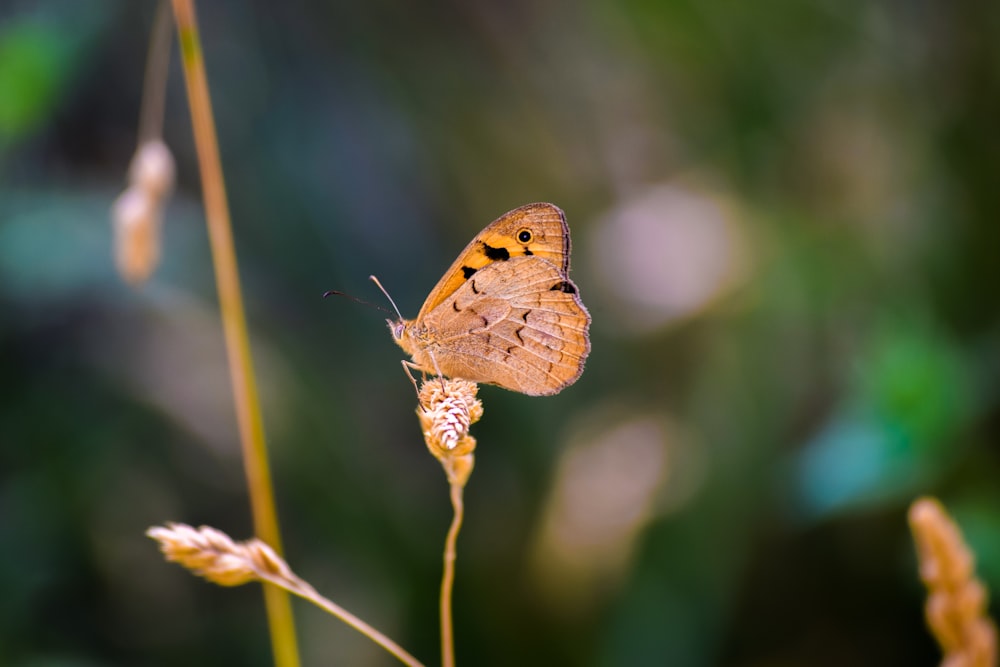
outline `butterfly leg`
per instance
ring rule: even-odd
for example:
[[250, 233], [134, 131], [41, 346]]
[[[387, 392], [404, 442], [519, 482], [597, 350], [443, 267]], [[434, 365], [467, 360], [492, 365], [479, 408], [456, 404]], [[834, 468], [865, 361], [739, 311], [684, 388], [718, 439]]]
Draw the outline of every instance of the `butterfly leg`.
[[416, 380], [411, 371], [411, 369], [416, 370], [421, 370], [419, 366], [410, 361], [406, 360], [401, 360], [401, 363], [406, 374], [411, 381], [419, 398], [419, 388]]
[[[400, 360], [405, 372], [411, 381], [419, 398], [419, 388], [417, 382], [412, 373], [411, 370], [417, 370], [421, 372], [423, 378], [426, 379], [426, 373], [424, 369], [418, 365], [408, 360]], [[439, 372], [437, 376], [442, 385], [442, 390], [444, 390], [444, 376]]]
[[428, 349], [428, 355], [430, 356], [431, 360], [434, 365], [437, 376], [441, 385], [442, 392], [445, 388], [444, 380], [444, 376], [440, 369], [438, 365], [435, 357], [433, 353]]

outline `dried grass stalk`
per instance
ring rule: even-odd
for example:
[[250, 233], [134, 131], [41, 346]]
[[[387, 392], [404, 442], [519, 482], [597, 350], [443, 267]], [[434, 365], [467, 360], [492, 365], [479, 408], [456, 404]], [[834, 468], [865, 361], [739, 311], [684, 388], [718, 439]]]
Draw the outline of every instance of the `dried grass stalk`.
[[465, 380], [438, 377], [424, 382], [418, 393], [419, 405], [417, 412], [427, 447], [443, 466], [450, 484], [450, 496], [453, 508], [453, 519], [446, 537], [443, 558], [443, 572], [439, 601], [443, 667], [454, 667], [455, 659], [452, 600], [457, 552], [457, 539], [464, 517], [463, 490], [473, 469], [476, 439], [469, 434], [469, 428], [483, 416], [483, 406], [477, 397], [478, 384]]
[[202, 526], [197, 529], [185, 524], [171, 522], [164, 526], [158, 526], [148, 529], [146, 534], [157, 541], [167, 560], [177, 563], [212, 582], [224, 586], [235, 586], [256, 581], [272, 584], [312, 602], [372, 639], [406, 665], [413, 667], [423, 667], [419, 661], [386, 636], [341, 607], [321, 595], [309, 584], [297, 576], [286, 563], [270, 546], [255, 538], [238, 543], [224, 533], [208, 526]]

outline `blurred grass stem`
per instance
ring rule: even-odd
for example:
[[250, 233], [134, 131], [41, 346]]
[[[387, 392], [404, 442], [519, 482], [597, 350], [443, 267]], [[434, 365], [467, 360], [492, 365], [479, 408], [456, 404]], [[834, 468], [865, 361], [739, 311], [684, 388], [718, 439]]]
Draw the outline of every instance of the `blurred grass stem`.
[[[253, 369], [227, 202], [207, 81], [194, 8], [192, 0], [173, 0], [173, 5], [201, 178], [208, 231], [212, 253], [240, 436], [256, 535], [280, 554], [282, 550], [260, 407]], [[266, 584], [264, 591], [275, 664], [281, 667], [296, 667], [300, 664], [290, 601], [286, 591]]]
[[147, 57], [137, 143], [140, 145], [149, 140], [162, 138], [162, 132], [171, 45], [170, 36], [173, 25], [171, 20], [169, 0], [159, 0], [151, 34]]

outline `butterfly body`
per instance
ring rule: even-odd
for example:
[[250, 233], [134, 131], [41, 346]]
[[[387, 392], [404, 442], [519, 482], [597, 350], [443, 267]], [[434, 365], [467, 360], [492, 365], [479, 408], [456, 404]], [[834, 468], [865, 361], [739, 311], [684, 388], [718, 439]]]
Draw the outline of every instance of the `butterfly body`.
[[496, 385], [531, 395], [550, 395], [558, 392], [578, 379], [590, 349], [588, 333], [590, 317], [568, 275], [570, 242], [569, 233], [562, 210], [550, 204], [530, 204], [509, 212], [489, 225], [468, 245], [431, 292], [416, 319], [388, 321], [395, 341], [412, 357], [412, 366], [424, 372]]

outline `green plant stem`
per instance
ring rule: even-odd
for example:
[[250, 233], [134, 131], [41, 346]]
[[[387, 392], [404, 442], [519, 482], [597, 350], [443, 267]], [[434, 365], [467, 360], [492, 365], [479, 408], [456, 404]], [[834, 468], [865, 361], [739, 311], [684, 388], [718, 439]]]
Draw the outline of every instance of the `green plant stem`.
[[[208, 231], [212, 253], [239, 431], [256, 535], [280, 554], [282, 550], [261, 413], [250, 351], [229, 214], [206, 75], [194, 9], [193, 0], [173, 0], [173, 4], [201, 178]], [[279, 667], [296, 667], [300, 664], [290, 601], [286, 591], [267, 584], [264, 592], [275, 663]]]

